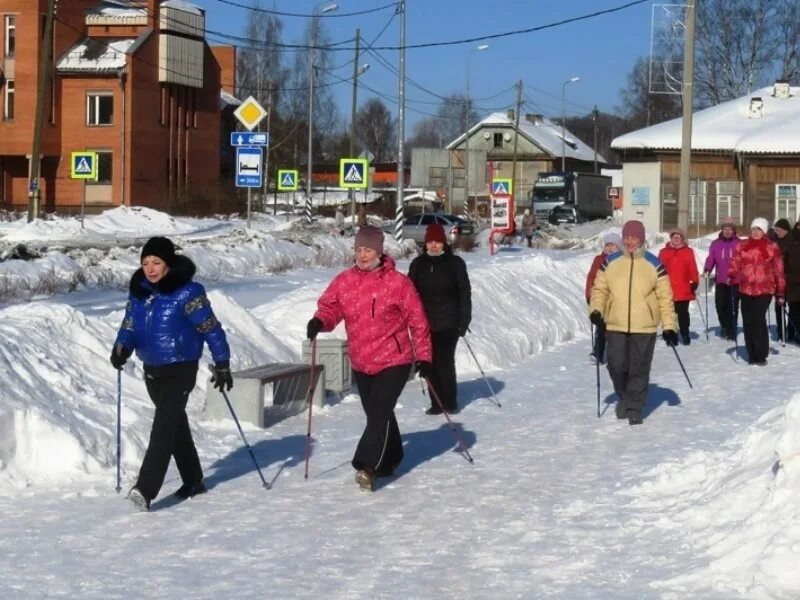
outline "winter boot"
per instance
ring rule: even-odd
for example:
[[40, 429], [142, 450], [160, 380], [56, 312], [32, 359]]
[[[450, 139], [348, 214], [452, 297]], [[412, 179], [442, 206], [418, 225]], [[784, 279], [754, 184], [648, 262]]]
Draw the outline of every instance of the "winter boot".
[[149, 511], [150, 509], [151, 500], [144, 495], [139, 489], [138, 487], [134, 487], [129, 491], [128, 498], [140, 511]]
[[360, 487], [363, 491], [373, 491], [374, 481], [375, 477], [373, 473], [365, 469], [361, 469], [356, 472], [355, 477], [355, 481]]
[[439, 405], [435, 405], [428, 408], [425, 412], [426, 415], [439, 415], [443, 412], [440, 406]]
[[684, 334], [682, 332], [681, 336], [681, 340], [683, 345], [690, 345], [691, 339], [690, 340], [690, 336], [688, 333]]
[[616, 417], [619, 419], [623, 419], [627, 418], [627, 405], [623, 399], [619, 399], [616, 405], [615, 409]]
[[643, 423], [642, 416], [638, 411], [628, 410], [627, 414], [629, 425], [639, 425]]
[[208, 491], [202, 480], [200, 482], [187, 484], [185, 482], [174, 494], [175, 497], [181, 499], [187, 499], [199, 494], [205, 493]]

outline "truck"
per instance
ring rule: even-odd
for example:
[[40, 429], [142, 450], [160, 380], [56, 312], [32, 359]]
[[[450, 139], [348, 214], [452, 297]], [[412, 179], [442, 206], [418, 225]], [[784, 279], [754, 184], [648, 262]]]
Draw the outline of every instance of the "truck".
[[608, 189], [613, 181], [609, 176], [590, 173], [556, 172], [541, 172], [535, 181], [531, 195], [531, 211], [538, 220], [547, 220], [555, 208], [559, 206], [558, 214], [565, 220], [586, 220], [607, 218], [613, 214], [613, 205], [607, 194]]

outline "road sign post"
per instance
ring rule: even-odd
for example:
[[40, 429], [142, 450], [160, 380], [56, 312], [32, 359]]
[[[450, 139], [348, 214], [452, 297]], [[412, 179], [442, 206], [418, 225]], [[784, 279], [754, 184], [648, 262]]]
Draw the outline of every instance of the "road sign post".
[[258, 147], [243, 147], [237, 147], [236, 154], [236, 187], [247, 187], [247, 227], [251, 227], [251, 187], [262, 187], [262, 148]]
[[88, 151], [71, 152], [70, 173], [71, 179], [83, 180], [83, 185], [81, 205], [81, 229], [85, 228], [84, 227], [86, 196], [86, 180], [97, 180], [98, 170], [98, 164], [97, 153]]

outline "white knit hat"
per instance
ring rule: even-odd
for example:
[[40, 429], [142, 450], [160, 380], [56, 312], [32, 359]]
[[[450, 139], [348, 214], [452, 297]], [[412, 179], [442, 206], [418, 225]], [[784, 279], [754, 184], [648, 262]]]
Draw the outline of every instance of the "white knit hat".
[[611, 243], [617, 245], [620, 249], [622, 246], [622, 239], [618, 232], [610, 231], [605, 234], [602, 239], [603, 245]]
[[766, 234], [769, 229], [769, 223], [766, 218], [758, 217], [753, 220], [751, 224], [751, 229], [755, 228], [759, 228]]

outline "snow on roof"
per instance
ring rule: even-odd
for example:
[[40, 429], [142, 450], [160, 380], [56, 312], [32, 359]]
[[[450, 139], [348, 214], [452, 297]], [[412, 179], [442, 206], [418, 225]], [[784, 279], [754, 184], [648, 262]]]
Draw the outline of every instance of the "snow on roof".
[[229, 106], [237, 106], [241, 105], [241, 101], [231, 94], [222, 88], [220, 91], [220, 109], [223, 110]]
[[91, 23], [94, 20], [98, 18], [112, 18], [118, 20], [139, 19], [147, 17], [147, 8], [142, 6], [135, 6], [124, 0], [103, 0], [99, 5], [87, 10], [87, 22]]
[[204, 16], [204, 11], [198, 6], [184, 0], [167, 0], [161, 3], [162, 8], [163, 7], [173, 8], [201, 16]]
[[[764, 87], [750, 94], [694, 113], [692, 120], [692, 150], [723, 150], [740, 153], [800, 153], [800, 87], [791, 87], [789, 98], [776, 98], [773, 94], [773, 87]], [[678, 118], [623, 135], [613, 140], [611, 147], [616, 150], [631, 149], [681, 149], [682, 119]], [[750, 111], [751, 99], [756, 97], [762, 100], [761, 116], [753, 116]]]
[[[594, 161], [594, 150], [575, 136], [567, 128], [562, 139], [562, 127], [545, 117], [536, 123], [520, 118], [519, 129], [522, 134], [550, 155], [560, 157], [562, 153], [562, 140], [566, 142], [564, 146], [564, 153], [567, 158], [588, 161]], [[475, 125], [470, 130], [470, 135], [484, 127], [498, 126], [514, 128], [514, 119], [502, 112], [492, 114]], [[457, 147], [465, 139], [463, 134], [447, 146], [450, 149]], [[608, 163], [598, 152], [597, 157], [599, 162]]]
[[57, 71], [112, 71], [124, 68], [126, 64], [126, 56], [132, 45], [136, 42], [135, 38], [125, 39], [107, 42], [90, 38], [86, 38], [68, 51], [62, 56], [57, 65]]

